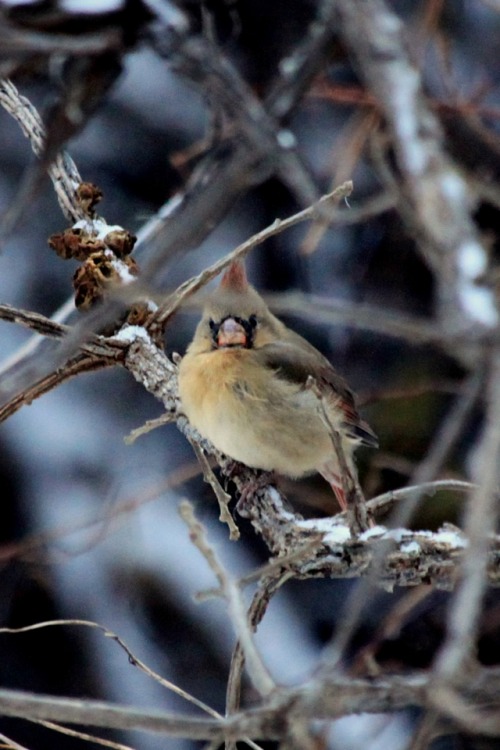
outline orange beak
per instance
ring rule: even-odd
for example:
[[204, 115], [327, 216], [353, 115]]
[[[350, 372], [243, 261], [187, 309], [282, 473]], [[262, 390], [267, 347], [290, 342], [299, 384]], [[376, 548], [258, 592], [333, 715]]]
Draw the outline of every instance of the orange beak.
[[219, 348], [230, 347], [246, 347], [247, 343], [247, 333], [242, 325], [233, 318], [229, 317], [222, 322], [218, 331], [217, 338], [217, 344]]

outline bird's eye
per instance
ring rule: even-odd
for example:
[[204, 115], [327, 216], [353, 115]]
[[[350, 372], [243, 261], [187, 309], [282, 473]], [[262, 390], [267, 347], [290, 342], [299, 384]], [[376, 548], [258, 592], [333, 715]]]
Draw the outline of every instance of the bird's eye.
[[210, 319], [209, 322], [209, 326], [211, 331], [213, 331], [217, 328], [217, 324], [215, 323], [213, 319]]
[[253, 314], [249, 316], [248, 321], [252, 329], [256, 328], [257, 324], [257, 316], [254, 314]]

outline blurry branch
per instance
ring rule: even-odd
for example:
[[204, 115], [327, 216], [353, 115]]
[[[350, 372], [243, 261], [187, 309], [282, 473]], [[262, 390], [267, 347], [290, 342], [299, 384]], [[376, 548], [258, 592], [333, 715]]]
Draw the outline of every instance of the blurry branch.
[[0, 740], [5, 746], [6, 750], [27, 750], [27, 748], [10, 738], [6, 735], [0, 732]]
[[299, 315], [303, 318], [330, 325], [334, 324], [348, 326], [358, 330], [365, 330], [404, 340], [414, 344], [444, 344], [446, 340], [445, 333], [435, 321], [408, 315], [397, 310], [391, 311], [378, 306], [341, 299], [327, 298], [299, 292], [269, 294], [265, 294], [265, 300], [276, 314]]
[[476, 323], [487, 328], [495, 326], [498, 316], [492, 291], [484, 285], [484, 276], [488, 263], [485, 250], [480, 243], [477, 231], [471, 217], [473, 206], [467, 184], [455, 166], [445, 154], [441, 126], [426, 101], [419, 72], [411, 63], [409, 53], [404, 43], [404, 30], [402, 22], [383, 0], [366, 0], [361, 4], [346, 0], [335, 0], [340, 30], [363, 78], [373, 94], [390, 130], [401, 178], [401, 197], [409, 206], [400, 212], [416, 239], [420, 251], [433, 271], [438, 285], [439, 310], [443, 327], [450, 331], [463, 330]]
[[22, 390], [0, 407], [0, 423], [10, 417], [25, 405], [29, 405], [36, 399], [52, 390], [75, 376], [107, 367], [110, 363], [108, 358], [101, 358], [84, 354], [80, 354], [69, 360], [65, 363], [64, 367], [59, 368], [38, 380], [30, 386]]
[[[106, 28], [100, 31], [85, 32], [78, 34], [65, 33], [58, 29], [56, 33], [29, 28], [7, 23], [3, 16], [0, 25], [0, 47], [2, 54], [2, 70], [10, 67], [14, 72], [17, 64], [28, 55], [34, 56], [39, 55], [70, 54], [74, 56], [85, 56], [97, 54], [118, 47], [121, 42], [121, 35], [116, 29]], [[10, 56], [10, 62], [5, 62]]]
[[[385, 713], [411, 707], [427, 707], [431, 690], [431, 676], [421, 673], [370, 679], [355, 679], [338, 675], [318, 676], [303, 685], [290, 689], [280, 688], [266, 702], [265, 706], [257, 706], [247, 711], [242, 711], [224, 719], [202, 718], [99, 701], [62, 698], [0, 688], [0, 714], [12, 717], [105, 727], [125, 730], [136, 729], [155, 732], [172, 737], [188, 737], [194, 739], [237, 741], [249, 737], [257, 739], [280, 739], [286, 736], [292, 721], [332, 720], [343, 716], [364, 713]], [[458, 727], [485, 736], [497, 736], [500, 731], [499, 707], [500, 670], [482, 668], [464, 683], [452, 701], [438, 700], [440, 712], [452, 719]]]
[[206, 538], [206, 532], [204, 528], [195, 516], [192, 504], [185, 500], [181, 504], [179, 510], [181, 516], [188, 526], [191, 540], [203, 556], [216, 577], [221, 591], [228, 605], [229, 615], [242, 649], [250, 678], [254, 687], [262, 698], [269, 695], [276, 689], [276, 685], [265, 665], [256, 647], [241, 592], [236, 584], [224, 569]]
[[[0, 80], [0, 103], [12, 116], [19, 124], [23, 133], [29, 140], [34, 153], [39, 157], [43, 156], [46, 136], [45, 129], [38, 112], [26, 97], [20, 95], [17, 89], [10, 80]], [[71, 158], [65, 151], [56, 156], [53, 163], [48, 167], [48, 172], [53, 184], [62, 211], [68, 221], [73, 222], [86, 218], [85, 214], [75, 198], [75, 190], [82, 181], [81, 177], [75, 164]]]
[[265, 98], [265, 103], [268, 110], [276, 119], [281, 120], [290, 116], [318, 73], [322, 69], [329, 54], [331, 45], [335, 34], [335, 8], [331, 0], [322, 0], [318, 4], [316, 16], [311, 22], [303, 38], [296, 47], [284, 58], [279, 62], [279, 74]]
[[[125, 345], [118, 341], [93, 334], [89, 334], [89, 340], [80, 343], [79, 352], [72, 356], [66, 357], [55, 370], [51, 367], [49, 372], [42, 374], [44, 369], [40, 365], [40, 355], [34, 359], [33, 366], [29, 373], [32, 383], [19, 391], [20, 381], [16, 365], [1, 372], [2, 379], [0, 390], [0, 397], [8, 397], [0, 406], [0, 422], [4, 421], [22, 407], [76, 375], [114, 365], [123, 357]], [[67, 340], [73, 330], [69, 327], [51, 320], [37, 313], [16, 308], [3, 304], [0, 307], [0, 319], [22, 325], [35, 331], [42, 336]], [[63, 352], [59, 351], [56, 357], [52, 356], [52, 361], [60, 358]], [[9, 395], [14, 388], [18, 391], [14, 396]]]
[[52, 627], [71, 626], [83, 627], [99, 631], [106, 637], [118, 644], [127, 656], [130, 664], [136, 667], [147, 676], [157, 682], [164, 687], [208, 714], [214, 718], [220, 719], [223, 717], [208, 705], [177, 686], [154, 671], [149, 667], [133, 653], [122, 639], [114, 632], [96, 622], [88, 620], [72, 619], [62, 619], [58, 620], [46, 621], [19, 628], [0, 628], [0, 634], [21, 634]]
[[73, 737], [114, 750], [135, 750], [127, 745], [102, 738], [92, 734], [84, 733], [80, 731], [72, 730], [54, 722], [39, 720], [30, 720], [34, 723], [57, 732], [66, 736]]
[[170, 490], [177, 488], [200, 474], [200, 468], [197, 462], [193, 461], [169, 472], [167, 477], [164, 481], [143, 489], [139, 495], [133, 495], [113, 506], [112, 510], [99, 512], [76, 521], [57, 525], [47, 530], [26, 535], [21, 540], [0, 544], [0, 563], [5, 564], [8, 560], [41, 561], [53, 560], [59, 562], [74, 554], [79, 554], [82, 547], [78, 546], [77, 550], [72, 546], [71, 551], [66, 551], [69, 545], [63, 550], [61, 546], [54, 544], [63, 540], [68, 541], [72, 535], [85, 531], [89, 534], [84, 544], [86, 550], [93, 544], [98, 543], [104, 536], [117, 528], [123, 518], [133, 513], [144, 504], [157, 500]]
[[[227, 57], [222, 54], [215, 46], [205, 39], [188, 34], [180, 35], [176, 41], [165, 48], [164, 36], [153, 39], [157, 53], [167, 57], [175, 69], [187, 78], [205, 93], [206, 89], [221, 109], [229, 116], [231, 124], [236, 128], [239, 139], [244, 141], [246, 148], [254, 152], [256, 163], [267, 163], [269, 167], [295, 195], [300, 205], [308, 205], [319, 198], [314, 182], [298, 155], [295, 139], [291, 132], [281, 129], [280, 120], [289, 115], [297, 100], [297, 96], [288, 97], [286, 105], [280, 96], [280, 117], [271, 108], [264, 106]], [[320, 31], [319, 24], [331, 34], [327, 27], [328, 19], [317, 22], [316, 31]], [[304, 77], [305, 83], [310, 77], [310, 73]], [[294, 70], [295, 80], [299, 70]]]
[[418, 485], [404, 487], [384, 493], [366, 502], [371, 513], [384, 515], [397, 503], [401, 501], [408, 501], [415, 497], [432, 496], [441, 490], [469, 494], [478, 487], [470, 482], [449, 479], [424, 482]]
[[155, 325], [165, 326], [170, 318], [189, 296], [193, 294], [214, 278], [237, 258], [243, 258], [249, 251], [269, 238], [286, 230], [306, 220], [322, 219], [328, 221], [330, 207], [352, 193], [353, 185], [351, 181], [347, 181], [322, 197], [314, 204], [286, 219], [277, 219], [268, 227], [255, 234], [232, 251], [194, 277], [189, 279], [178, 287], [159, 307], [148, 321], [148, 327]]
[[[355, 111], [344, 126], [333, 144], [331, 160], [334, 167], [331, 182], [332, 187], [355, 173], [357, 165], [361, 160], [368, 139], [372, 131], [379, 126], [379, 114], [375, 111], [367, 112]], [[379, 195], [365, 201], [364, 207], [364, 215], [359, 209], [355, 212], [360, 216], [360, 220], [364, 221], [397, 206], [398, 202], [397, 193], [386, 189]], [[327, 229], [325, 223], [317, 223], [310, 227], [300, 245], [300, 254], [309, 255], [316, 251]], [[343, 211], [343, 216], [348, 212]]]
[[[369, 109], [377, 109], [378, 105], [376, 97], [358, 85], [349, 85], [334, 83], [325, 78], [316, 80], [308, 93], [308, 97], [328, 100], [336, 104], [361, 107]], [[474, 99], [470, 101], [464, 100], [443, 101], [430, 98], [427, 105], [437, 113], [482, 117], [496, 120], [500, 119], [500, 108], [483, 104]]]
[[308, 205], [319, 198], [311, 177], [299, 158], [293, 134], [281, 125], [293, 112], [309, 84], [320, 70], [333, 33], [331, 0], [323, 0], [303, 39], [280, 64], [278, 77], [262, 103], [227, 58], [208, 41], [168, 27], [168, 18], [163, 20], [157, 2], [150, 6], [157, 15], [157, 29], [152, 32], [152, 45], [159, 55], [165, 58], [205, 96], [209, 92], [211, 105], [220, 108], [228, 117], [228, 127], [221, 140], [203, 160], [188, 182], [183, 195], [162, 218], [150, 224], [146, 232], [140, 236], [138, 245], [147, 252], [148, 262], [144, 267], [146, 278], [152, 281], [176, 254], [197, 246], [228, 211], [242, 191], [276, 174], [286, 184], [301, 205]]
[[435, 478], [445, 463], [452, 450], [463, 434], [466, 422], [481, 396], [484, 383], [484, 368], [479, 366], [465, 381], [460, 392], [433, 437], [426, 454], [419, 463], [418, 467], [411, 477], [411, 483], [418, 485]]
[[498, 346], [493, 354], [488, 383], [488, 405], [482, 438], [478, 446], [476, 459], [481, 481], [466, 505], [465, 530], [469, 542], [461, 568], [461, 579], [449, 610], [446, 639], [436, 661], [436, 680], [455, 684], [461, 681], [468, 672], [470, 661], [476, 657], [477, 631], [484, 593], [488, 584], [487, 574], [490, 560], [490, 543], [492, 530], [496, 529], [500, 510], [498, 492], [500, 474], [500, 352]]

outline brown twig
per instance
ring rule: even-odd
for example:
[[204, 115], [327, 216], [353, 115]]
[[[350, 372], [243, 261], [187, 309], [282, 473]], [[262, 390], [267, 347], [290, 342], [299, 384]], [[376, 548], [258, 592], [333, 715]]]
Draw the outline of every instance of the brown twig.
[[213, 471], [202, 449], [194, 438], [189, 440], [191, 445], [200, 464], [205, 482], [211, 486], [219, 505], [220, 514], [219, 521], [227, 524], [229, 531], [229, 539], [236, 542], [240, 537], [240, 533], [238, 528], [229, 509], [229, 504], [232, 499], [230, 495], [224, 491]]
[[32, 385], [23, 390], [0, 407], [0, 422], [6, 420], [24, 406], [30, 404], [36, 399], [70, 379], [85, 372], [91, 372], [110, 366], [110, 360], [89, 355], [81, 354], [68, 361], [64, 366], [49, 374], [43, 377]]
[[353, 188], [352, 182], [348, 181], [328, 194], [324, 196], [316, 203], [286, 219], [282, 220], [276, 219], [270, 226], [255, 234], [221, 259], [204, 270], [196, 276], [189, 279], [177, 288], [148, 320], [148, 329], [157, 326], [164, 327], [170, 318], [186, 299], [204, 286], [219, 274], [236, 259], [242, 258], [252, 249], [271, 237], [303, 221], [323, 218], [326, 209], [351, 193]]

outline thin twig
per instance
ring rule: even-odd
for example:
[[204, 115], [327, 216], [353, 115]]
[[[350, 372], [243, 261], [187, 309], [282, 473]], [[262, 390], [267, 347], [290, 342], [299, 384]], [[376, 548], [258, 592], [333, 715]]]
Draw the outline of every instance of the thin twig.
[[134, 750], [131, 746], [105, 739], [92, 734], [83, 733], [83, 732], [70, 729], [54, 722], [42, 720], [36, 720], [30, 719], [31, 722], [42, 726], [68, 736], [80, 739], [84, 741], [90, 742], [115, 750]]
[[328, 194], [324, 196], [316, 203], [284, 220], [277, 219], [268, 227], [255, 234], [236, 248], [231, 252], [196, 276], [191, 278], [179, 286], [152, 315], [148, 322], [148, 328], [156, 325], [165, 326], [170, 318], [188, 297], [196, 292], [214, 278], [236, 259], [244, 257], [250, 250], [275, 235], [301, 222], [308, 220], [323, 219], [325, 210], [330, 206], [351, 194], [353, 187], [352, 181], [347, 181]]
[[[271, 599], [281, 586], [293, 575], [288, 571], [279, 575], [275, 574], [261, 580], [260, 585], [255, 593], [248, 612], [248, 621], [254, 633], [264, 616]], [[226, 690], [226, 717], [235, 713], [240, 709], [241, 685], [245, 663], [245, 654], [242, 642], [238, 640], [233, 651]], [[233, 750], [233, 746], [226, 742], [226, 750]]]
[[10, 738], [6, 735], [0, 732], [0, 739], [5, 745], [5, 750], [29, 750], [24, 746]]
[[159, 417], [154, 419], [148, 420], [141, 426], [131, 431], [124, 439], [125, 445], [131, 445], [141, 436], [175, 421], [175, 416], [170, 413], [166, 412]]
[[432, 440], [426, 456], [419, 464], [410, 481], [414, 485], [419, 485], [433, 479], [440, 471], [446, 459], [459, 439], [463, 431], [465, 423], [480, 396], [484, 380], [484, 368], [479, 366], [470, 376], [464, 384], [461, 392], [446, 416], [442, 421]]
[[82, 354], [75, 357], [60, 368], [43, 377], [35, 383], [8, 400], [5, 404], [0, 407], [0, 422], [4, 421], [15, 413], [24, 406], [31, 404], [36, 399], [63, 383], [77, 375], [87, 372], [95, 371], [109, 366], [113, 363], [108, 359]]
[[126, 654], [131, 665], [136, 666], [139, 670], [164, 687], [200, 709], [214, 718], [221, 719], [221, 715], [204, 702], [196, 698], [157, 673], [149, 667], [132, 652], [126, 644], [116, 633], [94, 621], [75, 619], [60, 619], [62, 620], [45, 621], [18, 628], [0, 628], [0, 634], [21, 634], [51, 627], [68, 626], [81, 626], [92, 629], [96, 629], [103, 633], [105, 637], [109, 638], [118, 644]]
[[466, 493], [470, 493], [478, 487], [475, 484], [465, 481], [449, 479], [431, 481], [416, 485], [403, 487], [398, 489], [389, 491], [367, 501], [367, 506], [374, 515], [378, 513], [385, 513], [397, 502], [410, 499], [416, 496], [421, 497], [425, 495], [433, 495], [440, 490], [445, 491], [453, 491]]
[[180, 505], [179, 512], [189, 528], [191, 540], [202, 554], [216, 577], [227, 601], [230, 617], [245, 655], [248, 672], [254, 686], [261, 696], [268, 696], [276, 690], [276, 685], [269, 672], [265, 666], [255, 645], [242, 597], [237, 585], [233, 582], [220, 563], [213, 549], [206, 539], [204, 528], [195, 517], [193, 507], [188, 501], [184, 500]]
[[228, 525], [230, 536], [230, 540], [237, 541], [240, 537], [240, 533], [238, 528], [229, 509], [229, 504], [233, 499], [223, 488], [215, 475], [209, 462], [202, 449], [194, 439], [188, 439], [201, 466], [205, 482], [211, 486], [218, 502], [220, 512], [219, 521]]

